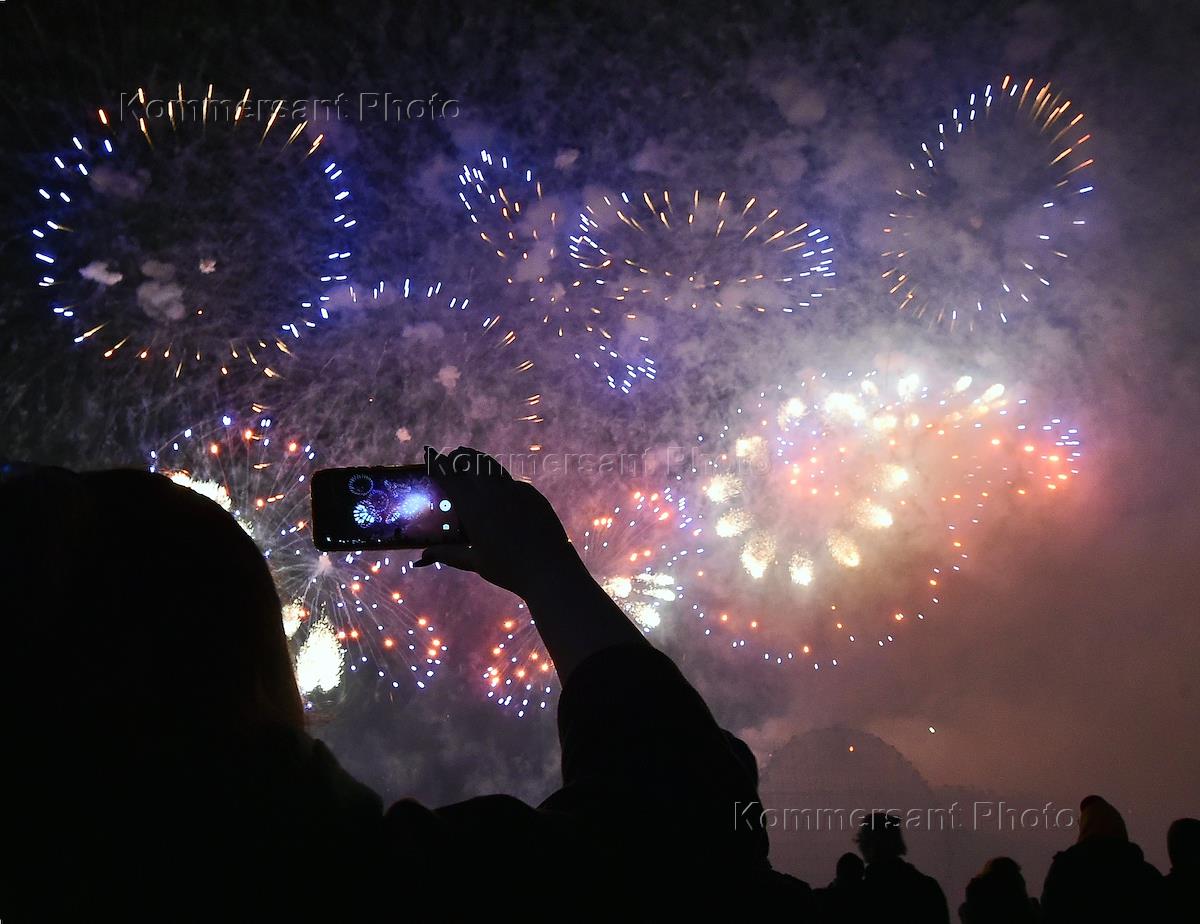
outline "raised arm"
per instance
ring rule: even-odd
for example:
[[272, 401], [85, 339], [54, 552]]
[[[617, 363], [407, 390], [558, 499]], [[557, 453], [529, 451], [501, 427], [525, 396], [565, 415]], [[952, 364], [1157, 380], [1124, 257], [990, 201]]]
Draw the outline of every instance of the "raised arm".
[[429, 466], [460, 514], [471, 545], [431, 547], [418, 564], [443, 563], [472, 571], [525, 599], [563, 684], [558, 713], [564, 785], [541, 804], [542, 810], [574, 830], [583, 865], [570, 873], [593, 884], [639, 883], [649, 867], [663, 895], [697, 894], [740, 895], [762, 888], [769, 873], [767, 834], [761, 823], [753, 757], [737, 752], [701, 697], [667, 656], [655, 649], [587, 572], [548, 501], [530, 485], [515, 481], [493, 459], [469, 449], [448, 455], [427, 454]]
[[644, 637], [588, 573], [549, 502], [530, 484], [514, 480], [495, 459], [472, 449], [458, 449], [446, 456], [426, 449], [426, 464], [458, 511], [471, 544], [467, 545], [442, 545], [425, 549], [417, 566], [441, 563], [477, 573], [492, 583], [525, 599], [547, 650], [564, 685], [579, 664], [592, 655], [607, 648], [629, 644], [648, 645]]

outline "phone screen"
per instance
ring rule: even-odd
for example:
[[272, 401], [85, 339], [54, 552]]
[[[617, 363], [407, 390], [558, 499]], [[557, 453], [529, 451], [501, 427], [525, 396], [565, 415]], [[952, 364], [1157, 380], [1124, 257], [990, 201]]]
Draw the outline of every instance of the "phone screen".
[[397, 548], [418, 548], [447, 543], [463, 543], [467, 541], [456, 511], [429, 475], [423, 464], [391, 467], [359, 467], [319, 470], [312, 477], [313, 541], [317, 548], [326, 551]]

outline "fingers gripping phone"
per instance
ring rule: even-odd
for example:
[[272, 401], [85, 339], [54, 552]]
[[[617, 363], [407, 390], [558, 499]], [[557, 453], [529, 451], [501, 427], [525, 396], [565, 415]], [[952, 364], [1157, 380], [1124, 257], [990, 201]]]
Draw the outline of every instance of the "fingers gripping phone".
[[465, 543], [467, 539], [456, 510], [422, 464], [403, 466], [324, 469], [314, 473], [311, 484], [313, 539], [315, 546], [322, 551], [419, 548], [448, 543]]

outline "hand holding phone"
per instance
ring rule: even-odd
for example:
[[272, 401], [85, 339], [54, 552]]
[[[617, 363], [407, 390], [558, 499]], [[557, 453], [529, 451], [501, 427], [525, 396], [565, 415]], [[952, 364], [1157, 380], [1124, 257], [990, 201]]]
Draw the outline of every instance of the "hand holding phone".
[[464, 544], [468, 541], [454, 504], [423, 464], [406, 466], [337, 468], [321, 470], [313, 474], [311, 489], [314, 545], [322, 551], [421, 548], [444, 544]]
[[493, 584], [528, 599], [545, 581], [568, 575], [584, 579], [587, 574], [549, 501], [531, 484], [513, 479], [495, 458], [473, 449], [460, 448], [445, 456], [427, 448], [427, 466], [444, 493], [452, 499], [470, 536], [469, 542], [430, 544], [416, 565], [443, 564], [477, 573]]

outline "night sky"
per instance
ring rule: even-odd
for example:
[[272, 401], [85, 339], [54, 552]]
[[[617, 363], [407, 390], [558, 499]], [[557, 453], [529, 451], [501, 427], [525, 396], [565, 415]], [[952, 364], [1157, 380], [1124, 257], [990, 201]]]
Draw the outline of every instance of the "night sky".
[[[667, 626], [660, 639], [706, 696], [718, 718], [755, 749], [770, 793], [948, 802], [957, 796], [1069, 807], [1096, 791], [1120, 808], [1149, 859], [1164, 869], [1166, 824], [1200, 809], [1197, 663], [1200, 635], [1197, 348], [1198, 198], [1192, 151], [1200, 128], [1192, 78], [1200, 19], [1186, 4], [686, 4], [576, 4], [554, 11], [535, 4], [44, 3], [0, 1], [0, 364], [0, 456], [81, 467], [137, 465], [183, 427], [259, 401], [323, 446], [319, 462], [414, 462], [420, 445], [474, 442], [494, 452], [644, 453], [713, 434], [751, 394], [801, 370], [919, 370], [932, 380], [998, 381], [1077, 424], [1085, 438], [1081, 472], [1061, 498], [991, 520], [939, 612], [882, 649], [864, 646], [835, 670], [774, 669], [697, 633]], [[245, 91], [294, 102], [344, 98], [343, 118], [314, 118], [327, 155], [345, 169], [357, 233], [349, 280], [361, 294], [387, 281], [383, 310], [334, 300], [333, 317], [280, 360], [281, 377], [170, 370], [108, 361], [49, 310], [30, 233], [45, 213], [38, 191], [68, 139], [140, 86], [170, 94], [178, 83], [236, 99]], [[836, 252], [837, 284], [816, 305], [792, 316], [716, 323], [668, 312], [652, 327], [665, 372], [624, 395], [570, 355], [471, 228], [456, 177], [484, 148], [536, 168], [551, 206], [568, 216], [612, 190], [700, 190], [761, 199], [828, 231]], [[1032, 308], [1003, 326], [928, 325], [899, 312], [884, 280], [881, 232], [922, 142], [953, 107], [1007, 73], [1053, 81], [1087, 114], [1094, 162], [1086, 227]], [[536, 801], [553, 788], [556, 771], [552, 716], [515, 717], [484, 700], [471, 650], [485, 648], [508, 599], [442, 572], [417, 576], [451, 638], [445, 668], [428, 691], [408, 694], [357, 675], [313, 722], [349, 769], [390, 798], [411, 795], [433, 805], [499, 789]], [[221, 249], [233, 279], [212, 297], [233, 331], [276, 327], [275, 300], [300, 298], [299, 269], [324, 229], [311, 176], [282, 161], [267, 168], [218, 147], [192, 149], [169, 184], [113, 198], [122, 211], [88, 213], [90, 240], [190, 242]], [[536, 367], [542, 422], [534, 433], [499, 423], [513, 402], [510, 363], [437, 331], [387, 321], [406, 279], [437, 285], [501, 314]], [[987, 855], [1009, 851], [1037, 884], [1051, 853], [1075, 838], [1067, 831], [998, 840], [980, 832], [914, 850], [954, 895]], [[572, 527], [661, 476], [590, 472], [535, 477]], [[813, 856], [776, 851], [779, 866], [822, 884], [841, 849], [835, 839]], [[168, 279], [140, 303], [147, 316], [172, 310]], [[8, 588], [9, 611], [37, 620], [21, 588]], [[388, 100], [436, 102], [434, 107], [380, 112]], [[766, 597], [755, 605], [786, 615], [787, 597]], [[956, 270], [971, 279], [983, 271], [967, 255]], [[419, 354], [398, 373], [394, 351]], [[988, 167], [1007, 181], [1007, 154]]]

